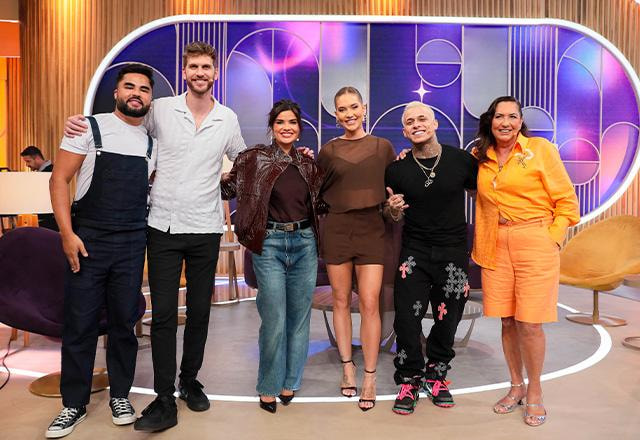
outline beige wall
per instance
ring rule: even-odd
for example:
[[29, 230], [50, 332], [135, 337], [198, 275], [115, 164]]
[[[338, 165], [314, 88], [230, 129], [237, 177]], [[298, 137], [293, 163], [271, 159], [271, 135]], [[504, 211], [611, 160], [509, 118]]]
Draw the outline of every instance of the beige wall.
[[0, 0], [0, 20], [19, 20], [19, 0]]
[[[24, 145], [33, 144], [40, 146], [48, 157], [53, 154], [62, 134], [62, 125], [67, 115], [81, 112], [84, 95], [93, 72], [111, 47], [130, 31], [152, 20], [169, 15], [184, 14], [320, 14], [359, 15], [460, 16], [535, 18], [558, 18], [581, 24], [598, 32], [615, 44], [629, 60], [636, 71], [640, 71], [640, 6], [632, 0], [346, 0], [120, 0], [22, 0], [20, 4], [22, 66], [9, 66], [10, 70], [23, 71], [23, 82], [13, 81], [22, 92], [21, 103], [9, 101], [11, 105], [22, 105], [24, 111], [10, 112], [9, 131], [10, 142], [8, 162], [14, 168], [19, 166], [19, 148]], [[629, 190], [604, 216], [627, 213], [640, 216], [640, 183], [637, 176]]]

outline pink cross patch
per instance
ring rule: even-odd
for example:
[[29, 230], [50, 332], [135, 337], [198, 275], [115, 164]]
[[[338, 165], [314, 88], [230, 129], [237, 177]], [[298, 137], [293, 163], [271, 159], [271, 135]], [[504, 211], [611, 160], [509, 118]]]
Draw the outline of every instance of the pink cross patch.
[[448, 313], [446, 309], [446, 306], [444, 302], [438, 306], [438, 309], [439, 314], [438, 318], [439, 320], [443, 320], [444, 315]]
[[401, 278], [404, 279], [406, 279], [406, 275], [409, 268], [408, 264], [405, 262], [401, 264], [399, 268], [399, 271], [402, 272]]

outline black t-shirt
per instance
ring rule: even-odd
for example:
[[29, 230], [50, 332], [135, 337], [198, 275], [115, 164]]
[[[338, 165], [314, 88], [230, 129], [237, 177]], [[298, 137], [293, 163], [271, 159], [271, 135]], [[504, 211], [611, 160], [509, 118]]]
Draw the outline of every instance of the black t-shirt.
[[[464, 150], [442, 144], [442, 153], [440, 161], [435, 170], [435, 176], [431, 185], [425, 189], [426, 176], [416, 163], [410, 151], [403, 160], [396, 161], [387, 166], [384, 183], [396, 193], [404, 194], [405, 203], [410, 206], [404, 210], [405, 218], [403, 233], [404, 238], [418, 239], [428, 246], [457, 247], [466, 245], [465, 189], [475, 190], [478, 169], [477, 160], [470, 154]], [[420, 159], [420, 163], [429, 168], [435, 164], [435, 158]]]

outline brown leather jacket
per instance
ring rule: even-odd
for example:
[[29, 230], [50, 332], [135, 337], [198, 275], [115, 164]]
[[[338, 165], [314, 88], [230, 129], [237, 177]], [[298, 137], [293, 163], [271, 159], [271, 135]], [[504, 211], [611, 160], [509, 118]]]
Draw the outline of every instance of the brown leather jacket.
[[323, 179], [323, 173], [314, 160], [301, 154], [293, 148], [291, 155], [287, 155], [277, 146], [260, 144], [243, 151], [236, 159], [228, 178], [221, 180], [222, 199], [227, 200], [237, 197], [238, 207], [235, 217], [235, 231], [241, 244], [257, 254], [261, 254], [268, 217], [268, 208], [272, 189], [277, 179], [290, 163], [297, 167], [308, 186], [311, 198], [312, 212], [309, 219], [312, 223], [318, 245], [318, 195]]

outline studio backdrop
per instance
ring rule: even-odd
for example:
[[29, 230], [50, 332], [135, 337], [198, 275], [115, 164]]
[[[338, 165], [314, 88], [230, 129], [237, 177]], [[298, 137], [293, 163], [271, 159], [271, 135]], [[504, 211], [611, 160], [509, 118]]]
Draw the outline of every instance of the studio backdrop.
[[155, 79], [154, 97], [178, 95], [187, 89], [181, 73], [182, 47], [192, 41], [207, 41], [219, 50], [219, 79], [214, 86], [214, 96], [237, 113], [247, 145], [269, 142], [266, 126], [267, 115], [274, 101], [284, 98], [295, 100], [302, 106], [304, 126], [299, 144], [318, 150], [321, 145], [342, 132], [336, 126], [333, 97], [338, 88], [349, 85], [360, 89], [367, 104], [366, 129], [372, 134], [390, 139], [398, 151], [409, 145], [402, 135], [400, 118], [405, 104], [416, 99], [432, 106], [439, 122], [438, 140], [468, 150], [475, 137], [479, 116], [496, 96], [513, 95], [521, 101], [526, 122], [533, 136], [542, 136], [556, 144], [579, 197], [584, 223], [611, 206], [630, 184], [640, 167], [639, 138], [640, 81], [626, 59], [615, 47], [597, 33], [570, 22], [548, 19], [527, 20], [511, 19], [372, 17], [314, 17], [294, 16], [270, 17], [268, 22], [257, 16], [193, 16], [168, 17], [148, 24], [127, 35], [107, 54], [91, 81], [85, 103], [85, 113], [112, 112], [114, 80], [120, 66], [129, 62], [140, 62], [154, 69]]

